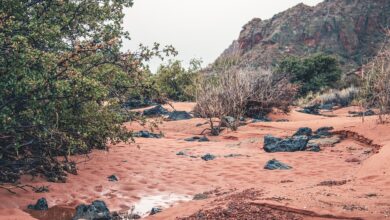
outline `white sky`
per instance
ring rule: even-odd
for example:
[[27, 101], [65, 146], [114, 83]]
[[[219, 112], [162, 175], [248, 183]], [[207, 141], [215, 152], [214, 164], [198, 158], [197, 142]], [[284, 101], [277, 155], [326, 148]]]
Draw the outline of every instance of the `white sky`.
[[[269, 19], [275, 14], [283, 11], [301, 2], [312, 6], [317, 4], [323, 0], [223, 0], [134, 0], [134, 7], [125, 10], [126, 15], [124, 21], [124, 27], [129, 32], [132, 39], [124, 44], [125, 49], [135, 50], [140, 43], [151, 46], [154, 42], [158, 42], [164, 45], [173, 45], [180, 54], [174, 59], [182, 60], [186, 65], [193, 58], [201, 58], [204, 66], [212, 62], [231, 44], [233, 40], [237, 39], [243, 25], [255, 17], [263, 19]], [[154, 72], [161, 61], [154, 60], [150, 65]]]

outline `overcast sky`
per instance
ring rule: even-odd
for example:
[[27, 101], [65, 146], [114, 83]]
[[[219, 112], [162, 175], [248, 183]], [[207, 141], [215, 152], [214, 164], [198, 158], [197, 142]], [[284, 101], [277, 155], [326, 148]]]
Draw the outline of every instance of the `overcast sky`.
[[[178, 50], [179, 55], [175, 58], [181, 60], [187, 65], [191, 58], [202, 58], [204, 66], [212, 62], [230, 45], [233, 40], [237, 39], [243, 25], [253, 18], [269, 19], [275, 14], [283, 11], [301, 2], [312, 6], [317, 4], [323, 0], [273, 0], [269, 1], [261, 0], [134, 0], [134, 7], [125, 10], [126, 15], [124, 23], [124, 27], [130, 34], [132, 40], [124, 43], [125, 49], [135, 50], [141, 42], [146, 45], [152, 45], [154, 41], [166, 45], [172, 45]], [[153, 61], [150, 68], [155, 71], [160, 61]]]

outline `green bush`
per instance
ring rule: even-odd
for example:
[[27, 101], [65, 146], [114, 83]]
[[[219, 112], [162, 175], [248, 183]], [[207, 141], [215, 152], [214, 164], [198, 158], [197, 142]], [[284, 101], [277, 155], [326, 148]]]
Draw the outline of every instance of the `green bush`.
[[200, 68], [201, 61], [197, 60], [191, 60], [189, 68], [185, 69], [180, 61], [171, 61], [166, 65], [161, 65], [158, 70], [154, 78], [156, 89], [160, 96], [164, 96], [171, 100], [180, 101], [193, 101], [195, 97], [195, 87], [199, 72]]
[[279, 63], [277, 69], [277, 73], [282, 74], [286, 74], [290, 75], [291, 83], [297, 83], [301, 86], [300, 89], [299, 94], [301, 97], [306, 95], [310, 92], [317, 92], [323, 89], [328, 88], [333, 88], [335, 84], [341, 77], [341, 71], [337, 59], [331, 56], [320, 54], [301, 59], [296, 57], [290, 57], [285, 59]]
[[[140, 75], [144, 68], [142, 62], [159, 53], [158, 45], [151, 50], [143, 46], [135, 53], [121, 52], [122, 38], [126, 38], [128, 34], [122, 30], [123, 8], [132, 6], [131, 0], [47, 1], [19, 0], [21, 1], [3, 1], [0, 5], [0, 162], [0, 182], [15, 181], [23, 171], [31, 174], [44, 173], [51, 181], [64, 181], [65, 171], [71, 172], [68, 166], [60, 162], [58, 156], [64, 156], [65, 164], [69, 164], [68, 155], [83, 152], [88, 152], [93, 148], [107, 148], [107, 142], [114, 143], [128, 140], [130, 133], [121, 126], [126, 117], [118, 113], [119, 105], [132, 90], [142, 86]], [[164, 52], [172, 52], [172, 48], [166, 48]]]

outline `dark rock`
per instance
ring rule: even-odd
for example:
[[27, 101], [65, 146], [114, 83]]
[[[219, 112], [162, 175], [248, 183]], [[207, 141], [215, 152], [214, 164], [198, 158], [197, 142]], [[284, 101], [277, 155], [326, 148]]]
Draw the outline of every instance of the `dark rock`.
[[216, 158], [214, 155], [208, 153], [208, 154], [203, 155], [201, 158], [202, 159], [206, 161], [213, 160]]
[[201, 194], [196, 194], [193, 198], [193, 200], [203, 200], [208, 198], [208, 195], [204, 193], [199, 193]]
[[50, 191], [48, 186], [41, 186], [39, 187], [34, 189], [34, 192], [37, 193], [42, 193], [49, 192]]
[[311, 136], [312, 134], [312, 129], [308, 127], [301, 127], [303, 128], [299, 128], [298, 131], [292, 136]]
[[347, 112], [353, 116], [351, 117], [358, 117], [367, 116], [371, 116], [375, 115], [375, 112], [371, 110], [368, 110], [364, 112], [351, 111]]
[[330, 136], [331, 134], [331, 132], [329, 132], [335, 128], [332, 127], [322, 127], [318, 129], [315, 132], [316, 135], [323, 136]]
[[185, 120], [193, 118], [188, 112], [184, 111], [175, 111], [170, 113], [169, 112], [169, 116], [168, 119], [171, 120], [177, 121], [178, 120]]
[[310, 139], [306, 136], [296, 136], [289, 138], [283, 139], [274, 137], [270, 135], [268, 135], [264, 137], [264, 145], [263, 147], [266, 152], [289, 152], [302, 151], [306, 150], [307, 144], [309, 140]]
[[182, 151], [178, 151], [180, 152], [176, 153], [176, 155], [181, 156], [185, 156], [186, 154], [186, 153]]
[[231, 154], [223, 156], [226, 158], [239, 157], [244, 156], [241, 154]]
[[150, 215], [154, 215], [160, 212], [162, 212], [162, 209], [158, 207], [153, 207], [150, 212]]
[[306, 150], [308, 151], [319, 152], [321, 151], [321, 149], [319, 145], [320, 144], [312, 143], [308, 143], [307, 146]]
[[252, 123], [263, 122], [272, 122], [272, 120], [266, 116], [257, 116], [259, 117], [254, 117], [254, 120], [253, 118]]
[[273, 159], [269, 161], [268, 161], [264, 167], [264, 169], [273, 170], [287, 170], [293, 168], [288, 165], [276, 160], [277, 159]]
[[194, 141], [201, 142], [208, 142], [209, 140], [208, 138], [204, 136], [202, 137], [195, 136], [193, 137], [192, 137], [184, 139], [185, 141], [192, 142], [196, 142]]
[[236, 119], [234, 117], [228, 116], [224, 116], [223, 118], [222, 116], [221, 123], [221, 127], [228, 127], [228, 128], [236, 126], [235, 125]]
[[134, 137], [147, 138], [161, 138], [162, 136], [163, 135], [159, 134], [152, 133], [148, 131], [140, 131], [138, 132], [134, 132], [133, 135]]
[[95, 200], [91, 205], [88, 205], [82, 204], [76, 207], [76, 211], [75, 216], [71, 219], [74, 220], [79, 220], [83, 219], [94, 220], [111, 220], [112, 218], [111, 214], [104, 201], [99, 200]]
[[328, 103], [330, 104], [323, 104], [319, 105], [319, 109], [328, 110], [332, 110], [334, 106], [334, 104], [332, 103]]
[[107, 177], [109, 181], [115, 182], [120, 180], [118, 178], [116, 175], [112, 175]]
[[45, 198], [42, 198], [38, 199], [35, 205], [28, 205], [28, 209], [35, 210], [48, 210], [48, 204], [46, 199]]
[[167, 109], [164, 108], [160, 105], [158, 105], [154, 107], [149, 109], [144, 110], [143, 113], [144, 116], [156, 116], [167, 115], [169, 113]]
[[276, 122], [289, 122], [289, 120], [287, 119], [280, 119], [276, 120]]
[[319, 109], [319, 105], [313, 105], [311, 106], [307, 106], [305, 107], [301, 110], [298, 111], [304, 113], [309, 114], [318, 115], [320, 114]]

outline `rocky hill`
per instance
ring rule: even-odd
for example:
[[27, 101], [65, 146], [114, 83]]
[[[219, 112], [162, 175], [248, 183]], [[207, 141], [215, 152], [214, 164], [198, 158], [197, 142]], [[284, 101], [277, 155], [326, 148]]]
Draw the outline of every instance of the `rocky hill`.
[[385, 36], [384, 30], [390, 26], [390, 0], [325, 0], [325, 1], [313, 7], [302, 4], [296, 6], [278, 14], [267, 20], [263, 20], [256, 18], [244, 25], [238, 39], [234, 41], [221, 55], [212, 66], [216, 66], [222, 63], [227, 63], [241, 67], [270, 67], [282, 58], [291, 55], [302, 57], [316, 53], [332, 54], [338, 57], [344, 70], [350, 71], [358, 67], [368, 59], [375, 55], [384, 42]]

